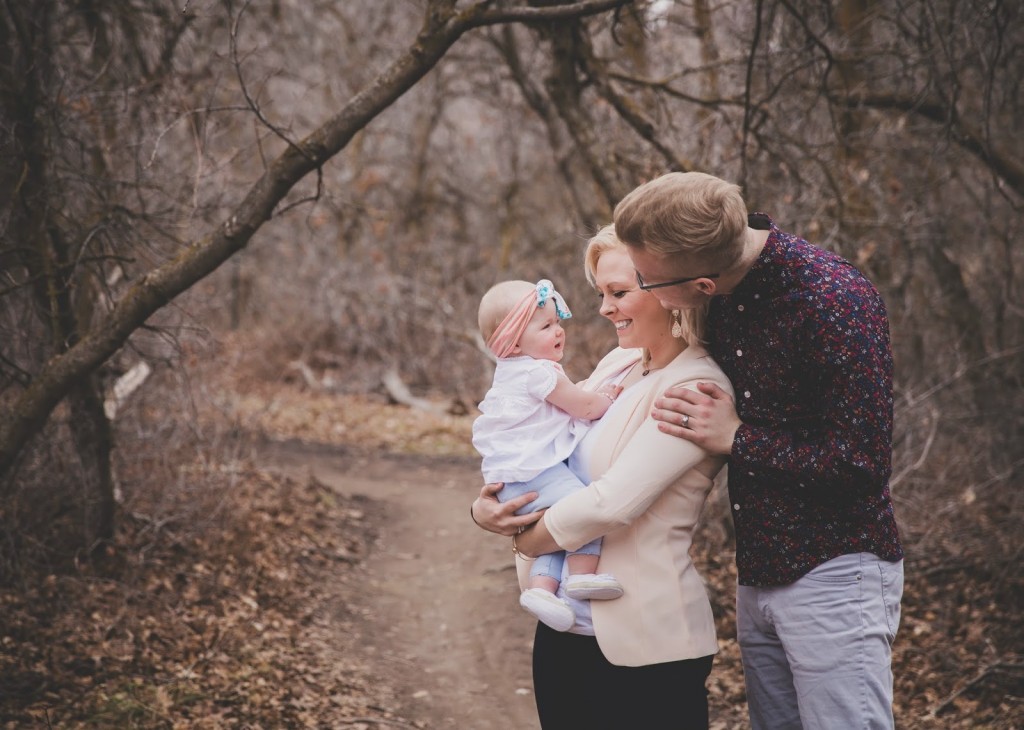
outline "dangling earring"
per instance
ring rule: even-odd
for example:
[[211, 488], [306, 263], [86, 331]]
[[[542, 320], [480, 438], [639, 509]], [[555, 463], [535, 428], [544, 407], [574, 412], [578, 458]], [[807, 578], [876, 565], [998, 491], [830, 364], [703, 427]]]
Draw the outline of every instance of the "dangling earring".
[[673, 325], [672, 323], [671, 333], [672, 337], [678, 339], [683, 337], [683, 331], [681, 323], [681, 310], [672, 310], [671, 313]]

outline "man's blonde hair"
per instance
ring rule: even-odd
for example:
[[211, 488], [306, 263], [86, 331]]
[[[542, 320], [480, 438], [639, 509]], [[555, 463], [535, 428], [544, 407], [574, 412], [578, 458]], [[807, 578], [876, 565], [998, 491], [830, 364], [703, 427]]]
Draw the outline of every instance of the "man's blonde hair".
[[618, 203], [614, 211], [613, 218], [616, 232], [624, 244], [664, 256], [687, 256], [700, 265], [724, 270], [735, 264], [742, 254], [748, 222], [746, 206], [738, 186], [708, 174], [693, 172], [683, 173], [675, 172], [663, 175], [636, 188]]
[[[603, 227], [589, 239], [585, 252], [584, 265], [586, 278], [591, 285], [596, 287], [596, 269], [601, 256], [608, 251], [618, 250], [628, 254], [628, 248], [617, 235], [615, 224], [610, 224]], [[685, 341], [691, 344], [703, 342], [703, 337], [707, 310], [706, 306], [690, 309], [680, 310], [680, 323]]]
[[535, 289], [536, 285], [523, 280], [510, 280], [497, 283], [488, 290], [481, 299], [478, 310], [478, 326], [484, 341], [488, 340], [508, 313], [517, 305], [528, 292]]

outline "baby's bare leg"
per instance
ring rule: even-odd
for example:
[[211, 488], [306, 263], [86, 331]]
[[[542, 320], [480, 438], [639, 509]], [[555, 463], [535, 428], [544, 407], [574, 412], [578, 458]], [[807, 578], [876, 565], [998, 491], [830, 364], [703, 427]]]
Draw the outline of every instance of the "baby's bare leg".
[[583, 554], [578, 553], [567, 556], [569, 571], [569, 575], [582, 575], [593, 574], [597, 572], [599, 555]]
[[529, 577], [529, 588], [537, 588], [552, 593], [556, 593], [559, 586], [559, 581], [551, 577], [543, 575]]

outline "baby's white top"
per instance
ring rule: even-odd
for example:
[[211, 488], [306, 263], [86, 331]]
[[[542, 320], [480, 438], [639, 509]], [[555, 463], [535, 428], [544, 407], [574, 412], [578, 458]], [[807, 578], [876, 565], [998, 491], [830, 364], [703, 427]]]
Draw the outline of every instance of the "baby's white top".
[[565, 376], [561, 366], [552, 361], [521, 356], [498, 359], [492, 385], [479, 407], [482, 413], [473, 423], [473, 445], [483, 458], [482, 469], [486, 483], [528, 481], [546, 469], [567, 458], [590, 426], [590, 421], [575, 418], [544, 400], [554, 388], [559, 376]]

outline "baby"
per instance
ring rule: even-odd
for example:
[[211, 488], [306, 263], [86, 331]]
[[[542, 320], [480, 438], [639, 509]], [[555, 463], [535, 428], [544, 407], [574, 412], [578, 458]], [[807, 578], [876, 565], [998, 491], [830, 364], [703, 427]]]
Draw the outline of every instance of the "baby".
[[[593, 420], [603, 416], [621, 389], [610, 385], [596, 392], [585, 390], [570, 381], [558, 363], [564, 356], [565, 332], [560, 323], [572, 314], [549, 280], [533, 283], [517, 280], [498, 283], [483, 296], [479, 308], [479, 329], [497, 360], [492, 386], [480, 404], [481, 415], [473, 423], [473, 444], [482, 457], [484, 482], [505, 484], [497, 495], [502, 502], [535, 490], [540, 496], [520, 510], [521, 514], [547, 508], [562, 497], [585, 486], [564, 463]], [[619, 598], [622, 594], [621, 584], [611, 575], [597, 573], [601, 542], [600, 538], [571, 553], [557, 552], [538, 557], [531, 566], [529, 586], [520, 596], [521, 606], [555, 631], [569, 631], [575, 622], [575, 614], [568, 602], [557, 596], [564, 561], [569, 562], [565, 594], [578, 600]]]

